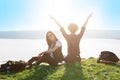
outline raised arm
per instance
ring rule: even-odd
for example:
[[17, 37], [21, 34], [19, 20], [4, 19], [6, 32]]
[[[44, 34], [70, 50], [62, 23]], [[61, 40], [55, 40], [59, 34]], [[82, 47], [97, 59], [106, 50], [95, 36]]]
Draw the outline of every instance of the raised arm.
[[87, 24], [89, 19], [92, 17], [92, 12], [87, 18], [83, 26], [84, 27], [86, 27]]
[[85, 31], [86, 27], [87, 24], [89, 19], [92, 17], [92, 12], [87, 18], [81, 29], [81, 30], [79, 34], [80, 37], [82, 37]]
[[64, 29], [60, 24], [54, 17], [50, 16], [51, 19], [59, 26], [60, 30], [62, 33], [65, 39], [66, 37], [67, 39], [67, 34]]
[[60, 27], [58, 28], [62, 28], [61, 24], [53, 17], [51, 15], [50, 18]]

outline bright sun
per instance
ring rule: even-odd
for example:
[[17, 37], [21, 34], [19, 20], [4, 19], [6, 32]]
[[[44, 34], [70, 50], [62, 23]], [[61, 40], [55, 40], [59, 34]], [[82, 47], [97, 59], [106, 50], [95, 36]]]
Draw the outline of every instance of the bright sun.
[[[84, 10], [82, 7], [78, 7], [77, 10], [78, 8], [78, 12], [71, 11], [72, 9], [70, 8], [74, 8], [72, 7], [76, 5], [74, 4], [73, 6], [72, 3], [70, 0], [47, 0], [46, 9], [44, 12], [44, 15], [46, 16], [43, 16], [42, 21], [42, 26], [46, 26], [44, 28], [49, 30], [58, 29], [56, 26], [56, 24], [51, 20], [49, 16], [52, 16], [57, 19], [60, 23], [62, 25], [66, 28], [67, 28], [67, 25], [71, 22], [73, 21], [74, 22], [80, 27], [84, 24], [84, 22], [89, 14], [91, 13], [90, 11], [94, 12], [93, 13], [93, 16], [91, 20], [89, 22], [87, 26], [88, 26], [88, 29], [94, 29], [98, 28], [98, 25], [101, 24], [100, 21], [101, 23], [100, 19], [101, 21], [100, 16], [101, 16], [100, 11], [96, 8], [95, 8], [92, 6], [86, 6]], [[78, 15], [75, 15], [76, 14]]]
[[[56, 26], [54, 22], [53, 24], [53, 22], [50, 18], [49, 16], [52, 16], [56, 18], [63, 26], [67, 26], [68, 22], [68, 20], [65, 20], [69, 17], [66, 17], [66, 19], [64, 19], [64, 16], [68, 14], [69, 10], [68, 12], [69, 8], [68, 10], [70, 2], [69, 0], [48, 0], [46, 7], [47, 5], [47, 10], [43, 13], [46, 13], [47, 17], [46, 16], [47, 22], [47, 24], [45, 26], [50, 26], [51, 24], [52, 28], [47, 27], [45, 28], [50, 29], [54, 28], [55, 29], [54, 25], [55, 26]], [[48, 24], [49, 24], [50, 25], [48, 25]]]

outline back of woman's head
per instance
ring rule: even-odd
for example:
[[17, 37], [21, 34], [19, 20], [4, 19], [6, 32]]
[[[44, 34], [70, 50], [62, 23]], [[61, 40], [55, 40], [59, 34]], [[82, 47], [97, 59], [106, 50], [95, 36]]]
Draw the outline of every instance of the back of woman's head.
[[[54, 43], [50, 41], [49, 37], [51, 37], [51, 35], [54, 36], [55, 41], [54, 39], [55, 42], [58, 40], [56, 36], [52, 31], [48, 31], [46, 34], [46, 40], [49, 47], [52, 43], [53, 44]], [[49, 36], [47, 35], [50, 34]]]
[[77, 33], [75, 32], [79, 29], [78, 28], [77, 24], [73, 23], [70, 23], [68, 26], [68, 30], [72, 33]]

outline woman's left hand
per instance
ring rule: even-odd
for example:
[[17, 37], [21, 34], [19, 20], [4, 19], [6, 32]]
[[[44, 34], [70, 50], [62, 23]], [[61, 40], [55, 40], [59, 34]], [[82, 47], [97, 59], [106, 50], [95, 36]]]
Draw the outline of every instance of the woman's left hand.
[[52, 50], [48, 50], [48, 51], [45, 52], [47, 53], [52, 53]]

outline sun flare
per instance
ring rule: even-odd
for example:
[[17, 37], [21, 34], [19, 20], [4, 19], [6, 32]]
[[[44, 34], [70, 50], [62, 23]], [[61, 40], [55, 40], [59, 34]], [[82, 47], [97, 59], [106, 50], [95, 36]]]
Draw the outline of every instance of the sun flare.
[[93, 12], [93, 16], [88, 23], [87, 28], [90, 29], [95, 29], [100, 28], [100, 24], [102, 24], [101, 21], [102, 23], [101, 15], [102, 17], [101, 12], [99, 9], [100, 8], [95, 8], [92, 6], [88, 7], [87, 5], [85, 8], [85, 10], [81, 7], [80, 6], [78, 11], [74, 11], [75, 7], [74, 9], [74, 5], [71, 4], [73, 3], [69, 0], [48, 0], [45, 5], [45, 10], [43, 11], [44, 15], [44, 17], [43, 15], [41, 19], [42, 23], [40, 25], [45, 27], [42, 28], [49, 30], [59, 29], [55, 26], [57, 26], [50, 18], [50, 16], [52, 16], [58, 20], [63, 27], [67, 29], [67, 27], [71, 22], [76, 23], [79, 27], [80, 28], [82, 27], [88, 15], [92, 12]]
[[48, 12], [47, 12], [49, 16], [52, 16], [56, 18], [62, 25], [66, 26], [68, 24], [68, 20], [66, 19], [70, 18], [68, 16], [69, 12], [68, 14], [69, 10], [68, 12], [70, 5], [70, 1], [68, 0], [49, 0], [48, 3], [47, 7], [48, 5]]

